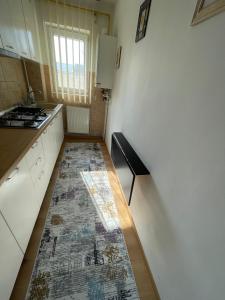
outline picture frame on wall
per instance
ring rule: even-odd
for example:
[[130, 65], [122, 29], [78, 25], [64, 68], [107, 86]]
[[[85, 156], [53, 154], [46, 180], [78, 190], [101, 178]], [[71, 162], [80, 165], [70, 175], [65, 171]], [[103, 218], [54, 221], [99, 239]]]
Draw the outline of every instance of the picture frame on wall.
[[192, 21], [191, 25], [197, 25], [198, 23], [202, 22], [211, 17], [223, 11], [225, 11], [225, 0], [198, 0]]
[[137, 28], [135, 41], [136, 43], [145, 37], [146, 33], [147, 26], [148, 22], [149, 15], [151, 4], [151, 0], [145, 0], [140, 7]]
[[119, 46], [117, 50], [116, 59], [116, 68], [119, 69], [120, 67], [121, 56], [122, 50], [122, 46]]

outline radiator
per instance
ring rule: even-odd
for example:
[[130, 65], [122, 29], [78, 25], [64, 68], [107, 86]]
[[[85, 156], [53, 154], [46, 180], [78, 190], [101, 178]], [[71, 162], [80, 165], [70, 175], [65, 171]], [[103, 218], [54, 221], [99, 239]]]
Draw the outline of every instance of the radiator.
[[70, 133], [89, 134], [89, 123], [90, 109], [81, 107], [67, 106], [67, 131]]

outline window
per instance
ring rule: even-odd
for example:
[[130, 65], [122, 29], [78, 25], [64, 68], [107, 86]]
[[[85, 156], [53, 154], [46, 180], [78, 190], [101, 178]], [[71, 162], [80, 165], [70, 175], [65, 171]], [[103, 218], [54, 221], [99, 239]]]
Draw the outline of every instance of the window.
[[71, 95], [87, 96], [88, 92], [88, 34], [67, 30], [62, 29], [50, 28], [51, 50], [52, 61], [53, 69], [54, 74], [53, 75], [57, 92], [64, 94]]

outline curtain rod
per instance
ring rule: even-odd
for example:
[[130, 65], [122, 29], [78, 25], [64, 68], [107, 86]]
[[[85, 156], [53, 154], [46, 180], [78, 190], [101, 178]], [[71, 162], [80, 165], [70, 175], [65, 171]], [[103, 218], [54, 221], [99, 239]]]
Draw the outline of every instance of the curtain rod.
[[82, 7], [78, 6], [74, 4], [65, 3], [61, 1], [53, 0], [45, 0], [48, 1], [59, 4], [60, 5], [66, 6], [72, 8], [79, 9], [81, 10], [90, 12], [95, 13], [97, 14], [106, 16], [108, 19], [108, 34], [110, 34], [110, 27], [111, 21], [111, 17], [109, 13], [107, 13], [93, 9]]

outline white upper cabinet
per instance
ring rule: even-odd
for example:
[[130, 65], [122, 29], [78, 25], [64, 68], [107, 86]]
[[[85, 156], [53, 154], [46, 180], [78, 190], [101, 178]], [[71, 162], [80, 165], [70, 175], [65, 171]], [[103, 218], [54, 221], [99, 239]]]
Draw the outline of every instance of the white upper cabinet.
[[98, 47], [97, 51], [98, 55], [97, 68], [96, 84], [101, 88], [108, 89], [112, 89], [113, 85], [113, 80], [115, 67], [116, 57], [116, 52], [117, 40], [115, 37], [107, 35], [100, 35], [98, 41]]
[[0, 47], [5, 49], [16, 53], [23, 57], [25, 57], [36, 61], [40, 61], [39, 49], [38, 36], [38, 30], [36, 12], [34, 0], [0, 0], [0, 37], [1, 35], [0, 43]]
[[18, 49], [16, 36], [14, 27], [13, 22], [13, 17], [11, 13], [11, 0], [10, 1], [6, 0], [0, 0], [0, 30], [1, 38], [4, 49], [17, 53], [18, 53]]
[[41, 60], [40, 59], [39, 52], [38, 38], [37, 23], [37, 19], [36, 14], [35, 5], [33, 0], [22, 0], [22, 4], [25, 21], [28, 39], [30, 51], [31, 59], [37, 61]]
[[26, 28], [24, 17], [23, 13], [21, 0], [8, 0], [10, 7], [10, 11], [12, 15], [13, 20], [13, 24], [16, 36], [17, 42], [18, 54], [22, 56], [23, 57], [30, 58], [30, 51], [28, 42], [28, 38]]

